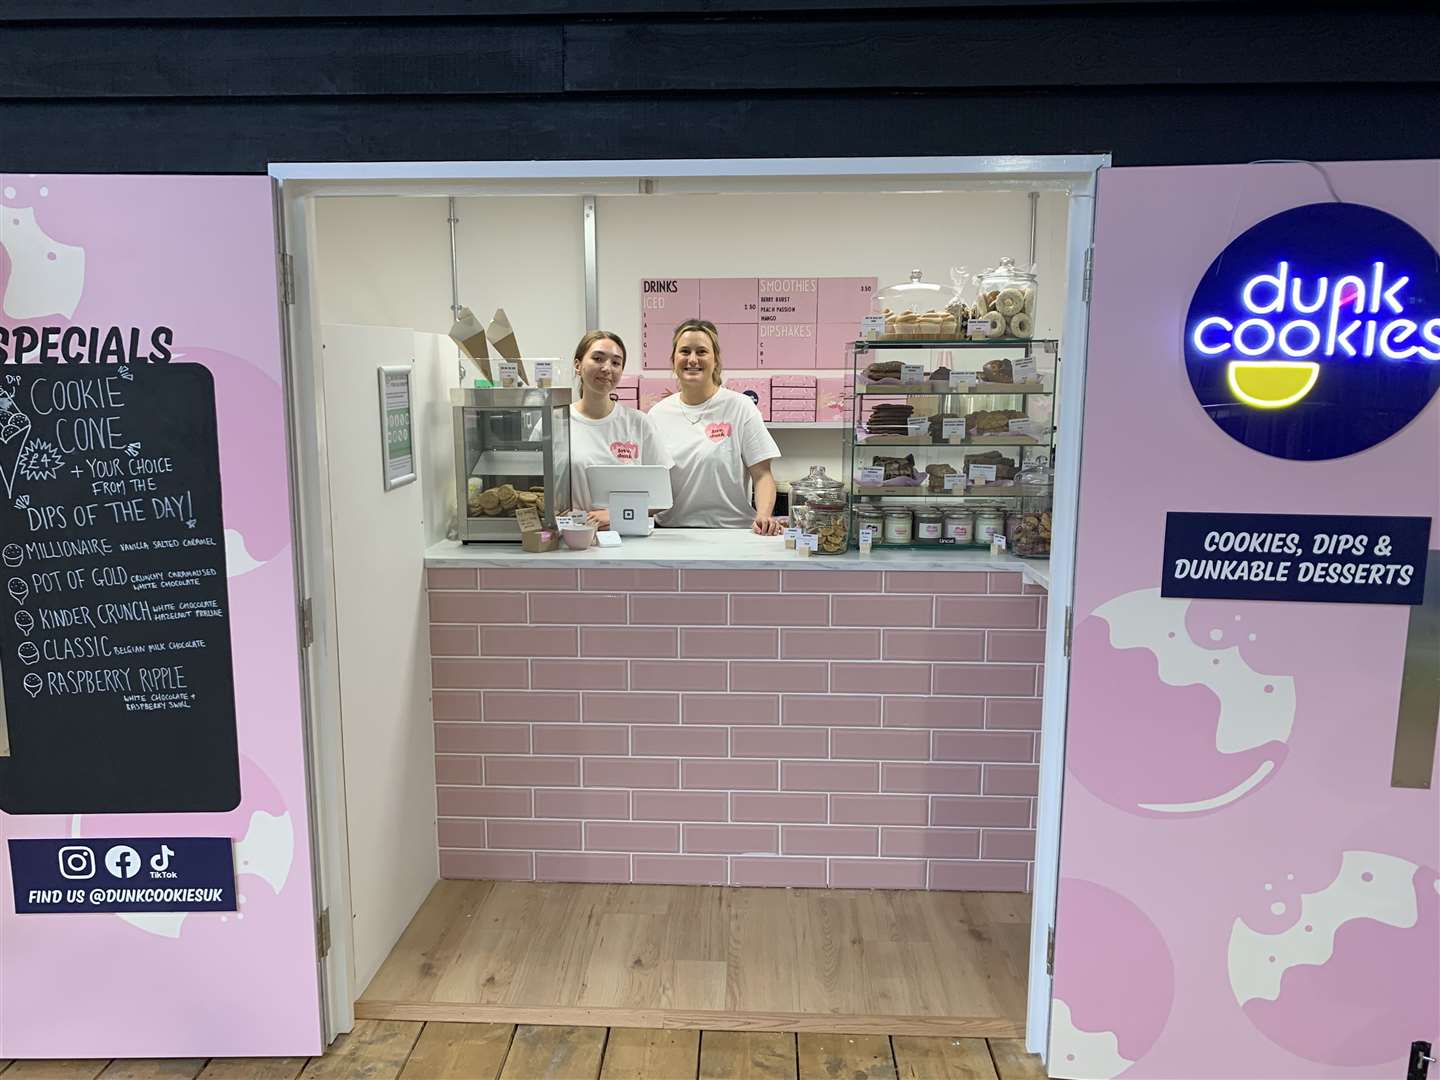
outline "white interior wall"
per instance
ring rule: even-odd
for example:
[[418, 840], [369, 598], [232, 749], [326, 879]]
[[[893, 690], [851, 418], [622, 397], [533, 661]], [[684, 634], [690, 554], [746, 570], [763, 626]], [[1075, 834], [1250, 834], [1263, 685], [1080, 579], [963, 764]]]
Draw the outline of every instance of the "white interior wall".
[[418, 473], [421, 489], [425, 544], [429, 546], [451, 536], [457, 497], [453, 466], [453, 426], [449, 391], [458, 384], [459, 347], [444, 334], [416, 332], [414, 336], [416, 361], [414, 384]]
[[[428, 624], [424, 578], [424, 489], [419, 482], [384, 491], [381, 475], [377, 366], [410, 363], [416, 356], [416, 334], [403, 329], [333, 324], [321, 327], [326, 440], [328, 451], [336, 630], [351, 892], [354, 996], [367, 985], [438, 878], [435, 815], [433, 727], [431, 723]], [[411, 377], [417, 418], [427, 412], [428, 380]], [[425, 467], [423, 441], [417, 466]]]
[[[630, 374], [640, 374], [640, 281], [645, 277], [768, 276], [876, 276], [882, 286], [907, 280], [911, 268], [920, 268], [928, 280], [948, 282], [952, 265], [973, 273], [995, 265], [1003, 255], [1024, 263], [1029, 251], [1029, 199], [1025, 190], [910, 193], [604, 195], [596, 198], [600, 324], [621, 334], [630, 346]], [[526, 356], [568, 358], [584, 328], [582, 202], [577, 196], [496, 196], [457, 199], [460, 302], [487, 320], [497, 306], [506, 308]], [[367, 197], [318, 199], [321, 320], [407, 327], [444, 334], [450, 326], [450, 270], [446, 199], [437, 197]], [[1041, 296], [1036, 336], [1059, 336], [1065, 285], [1066, 196], [1044, 191], [1039, 199], [1037, 241]], [[784, 459], [775, 471], [782, 482], [800, 477], [812, 463], [840, 472], [840, 431], [776, 431]]]

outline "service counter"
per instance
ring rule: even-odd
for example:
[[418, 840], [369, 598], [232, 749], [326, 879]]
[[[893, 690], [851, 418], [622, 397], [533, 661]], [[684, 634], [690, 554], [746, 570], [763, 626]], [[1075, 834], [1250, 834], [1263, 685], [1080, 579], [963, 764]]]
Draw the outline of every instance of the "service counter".
[[427, 551], [441, 873], [443, 877], [751, 885], [1022, 890], [1030, 886], [1045, 638], [1046, 565], [978, 551], [877, 550], [868, 555], [799, 557], [778, 539], [722, 530], [666, 530], [611, 548], [529, 554], [516, 545], [443, 543]]
[[852, 550], [840, 555], [802, 557], [785, 548], [781, 538], [760, 536], [744, 530], [700, 529], [658, 529], [649, 538], [628, 538], [618, 547], [572, 551], [566, 548], [539, 554], [524, 552], [518, 543], [461, 543], [447, 540], [432, 546], [426, 553], [426, 568], [486, 568], [558, 566], [569, 568], [593, 568], [688, 567], [694, 569], [843, 570], [1017, 572], [1024, 581], [1043, 588], [1049, 585], [1048, 561], [991, 555], [988, 549], [875, 547], [868, 555]]

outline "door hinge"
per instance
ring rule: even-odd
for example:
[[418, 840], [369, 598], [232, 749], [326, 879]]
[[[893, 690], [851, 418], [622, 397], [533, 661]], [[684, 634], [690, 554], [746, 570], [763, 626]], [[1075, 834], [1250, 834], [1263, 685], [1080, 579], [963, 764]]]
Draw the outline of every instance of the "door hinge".
[[311, 598], [307, 597], [301, 603], [300, 613], [301, 647], [308, 648], [313, 644], [314, 633], [313, 607]]
[[1047, 933], [1046, 956], [1046, 971], [1047, 975], [1053, 976], [1054, 972], [1055, 944], [1055, 931], [1054, 927], [1050, 927]]
[[331, 947], [331, 935], [330, 914], [327, 907], [318, 914], [316, 925], [316, 942], [318, 955], [321, 959], [329, 955]]
[[1094, 252], [1092, 247], [1087, 248], [1084, 260], [1082, 286], [1082, 300], [1088, 304], [1091, 300], [1093, 280], [1093, 258]]
[[1416, 1041], [1412, 1042], [1410, 1059], [1407, 1070], [1406, 1080], [1427, 1080], [1429, 1065], [1437, 1060], [1432, 1054], [1432, 1043], [1428, 1041]]
[[1068, 659], [1071, 655], [1073, 628], [1073, 606], [1067, 606], [1065, 610], [1065, 615], [1063, 633], [1063, 654]]
[[281, 252], [280, 258], [282, 302], [288, 306], [292, 306], [295, 301], [294, 268], [293, 256], [287, 252]]

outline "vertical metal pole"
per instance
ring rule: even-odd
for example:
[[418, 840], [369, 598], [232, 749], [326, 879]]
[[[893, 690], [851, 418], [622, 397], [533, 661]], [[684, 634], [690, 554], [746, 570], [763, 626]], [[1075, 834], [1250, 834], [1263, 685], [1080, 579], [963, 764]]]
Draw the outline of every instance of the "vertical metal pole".
[[1032, 190], [1029, 194], [1029, 265], [1026, 269], [1033, 269], [1037, 259], [1038, 249], [1037, 237], [1038, 233], [1038, 206], [1040, 193]]
[[[450, 265], [452, 292], [452, 322], [458, 320], [460, 308], [458, 286], [458, 265], [456, 227], [459, 221], [456, 211], [456, 201], [454, 197], [449, 197], [447, 207], [447, 221], [449, 233]], [[459, 384], [464, 386], [466, 373], [463, 358], [460, 358], [457, 351], [457, 375]]]
[[585, 322], [587, 331], [599, 329], [598, 306], [598, 281], [596, 227], [596, 198], [592, 195], [585, 195], [583, 199], [584, 275], [585, 299]]

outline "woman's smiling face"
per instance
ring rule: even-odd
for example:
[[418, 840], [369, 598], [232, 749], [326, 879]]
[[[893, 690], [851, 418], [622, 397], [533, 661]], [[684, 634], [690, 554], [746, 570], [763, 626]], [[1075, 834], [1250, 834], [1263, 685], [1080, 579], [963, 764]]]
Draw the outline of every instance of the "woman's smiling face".
[[607, 338], [601, 338], [593, 343], [582, 358], [576, 362], [577, 373], [583, 386], [597, 393], [608, 396], [618, 383], [623, 374], [625, 365], [625, 354], [617, 342]]
[[709, 334], [701, 330], [688, 330], [680, 335], [675, 344], [672, 362], [674, 373], [681, 386], [708, 387], [715, 385], [714, 376], [717, 361], [712, 340]]

